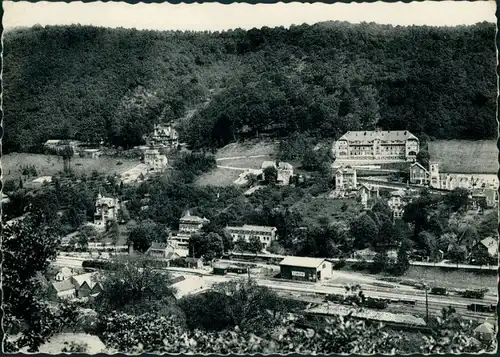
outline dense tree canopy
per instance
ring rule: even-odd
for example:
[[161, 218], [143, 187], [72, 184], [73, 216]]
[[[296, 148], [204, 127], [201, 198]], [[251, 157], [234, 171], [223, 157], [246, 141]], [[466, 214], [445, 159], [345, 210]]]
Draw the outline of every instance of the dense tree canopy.
[[388, 129], [408, 129], [418, 135], [426, 134], [438, 138], [484, 139], [494, 137], [496, 131], [495, 108], [496, 94], [494, 24], [485, 23], [451, 28], [418, 27], [395, 27], [383, 25], [330, 22], [312, 25], [219, 32], [212, 33], [140, 31], [133, 29], [109, 29], [75, 25], [20, 29], [6, 33], [4, 41], [4, 80], [5, 122], [4, 152], [39, 150], [41, 143], [50, 138], [71, 138], [94, 142], [105, 140], [112, 144], [127, 147], [140, 143], [155, 121], [181, 118], [185, 111], [212, 98], [200, 111], [182, 121], [181, 136], [194, 147], [220, 146], [242, 135], [256, 135], [266, 131], [281, 135], [306, 131], [317, 137], [335, 137], [348, 130], [372, 128], [376, 125]]

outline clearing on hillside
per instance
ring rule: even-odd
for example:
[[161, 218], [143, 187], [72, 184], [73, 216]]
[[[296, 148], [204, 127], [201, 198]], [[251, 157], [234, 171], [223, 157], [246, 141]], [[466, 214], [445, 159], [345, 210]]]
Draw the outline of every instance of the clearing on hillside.
[[441, 172], [460, 173], [467, 173], [476, 174], [483, 173], [496, 174], [498, 171], [498, 153], [497, 142], [494, 140], [481, 140], [477, 141], [461, 140], [438, 140], [429, 142], [428, 147], [430, 155], [431, 161], [439, 163], [439, 168]]
[[[15, 179], [21, 176], [22, 167], [27, 166], [34, 166], [38, 176], [52, 176], [63, 170], [63, 161], [62, 157], [52, 155], [48, 155], [24, 153], [13, 153], [2, 156], [2, 171], [4, 176], [4, 180]], [[110, 175], [115, 173], [119, 174], [139, 164], [138, 160], [106, 157], [94, 158], [86, 158], [74, 157], [71, 161], [71, 168], [77, 174], [91, 174], [94, 170], [103, 174]], [[118, 162], [122, 162], [119, 166]]]
[[204, 174], [197, 179], [196, 183], [201, 186], [228, 186], [233, 185], [235, 180], [237, 180], [239, 176], [243, 171], [234, 170], [221, 168], [217, 168]]
[[251, 157], [259, 155], [268, 156], [270, 157], [274, 156], [277, 150], [277, 144], [275, 141], [267, 140], [247, 140], [249, 141], [232, 143], [218, 150], [216, 155], [216, 159], [235, 157]]

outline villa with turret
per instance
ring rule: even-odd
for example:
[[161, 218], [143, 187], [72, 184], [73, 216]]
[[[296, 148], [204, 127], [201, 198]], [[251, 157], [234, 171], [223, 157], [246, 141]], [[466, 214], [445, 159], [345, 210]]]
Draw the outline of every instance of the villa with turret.
[[94, 222], [97, 226], [104, 227], [108, 221], [117, 220], [118, 212], [120, 208], [119, 201], [118, 199], [110, 197], [105, 197], [99, 192], [95, 205]]

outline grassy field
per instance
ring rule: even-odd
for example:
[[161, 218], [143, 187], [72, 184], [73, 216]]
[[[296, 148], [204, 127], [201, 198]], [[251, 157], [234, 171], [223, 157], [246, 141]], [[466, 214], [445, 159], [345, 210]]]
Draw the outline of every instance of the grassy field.
[[267, 140], [251, 140], [241, 143], [241, 142], [229, 144], [223, 148], [219, 149], [216, 155], [216, 158], [234, 157], [243, 156], [247, 156], [266, 155], [271, 157], [274, 156], [277, 150], [275, 142]]
[[498, 155], [497, 142], [493, 140], [467, 141], [466, 140], [437, 140], [428, 143], [431, 160], [440, 163], [440, 171], [444, 172], [463, 173], [487, 173], [496, 174], [498, 170]]
[[242, 171], [233, 170], [220, 168], [218, 168], [210, 172], [204, 174], [196, 180], [196, 184], [203, 186], [227, 186], [232, 185], [242, 172]]
[[434, 286], [437, 286], [449, 288], [459, 288], [463, 289], [470, 288], [488, 288], [493, 292], [497, 287], [497, 279], [495, 275], [491, 274], [467, 272], [462, 270], [450, 271], [432, 267], [427, 267], [411, 266], [407, 273], [405, 274], [404, 279], [409, 279], [422, 280]]
[[[63, 170], [63, 161], [61, 157], [51, 155], [47, 155], [23, 153], [13, 153], [3, 156], [1, 161], [4, 180], [12, 179], [16, 179], [21, 176], [22, 166], [31, 165], [35, 166], [38, 176], [51, 176]], [[107, 157], [103, 157], [96, 159], [74, 157], [71, 162], [71, 166], [76, 174], [80, 174], [84, 173], [89, 174], [95, 171], [105, 174], [119, 174], [139, 164], [138, 160], [113, 158]], [[123, 164], [117, 165], [119, 161]]]

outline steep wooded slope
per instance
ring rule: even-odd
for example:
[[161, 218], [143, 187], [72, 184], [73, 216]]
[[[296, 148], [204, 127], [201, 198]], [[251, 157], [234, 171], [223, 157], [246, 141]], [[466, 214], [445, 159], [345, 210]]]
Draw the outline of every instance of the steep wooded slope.
[[4, 151], [37, 151], [44, 140], [58, 137], [94, 141], [104, 139], [113, 144], [127, 147], [139, 143], [142, 134], [150, 130], [154, 121], [180, 118], [185, 110], [214, 96], [208, 106], [183, 123], [182, 137], [195, 147], [222, 146], [245, 131], [250, 135], [269, 129], [278, 136], [297, 131], [308, 131], [318, 137], [334, 137], [347, 130], [371, 128], [377, 125], [389, 129], [406, 129], [438, 138], [483, 139], [496, 137], [495, 100], [496, 91], [494, 25], [484, 23], [468, 27], [446, 28], [414, 27], [405, 28], [367, 24], [355, 25], [333, 22], [307, 26], [213, 33], [139, 31], [126, 29], [109, 29], [81, 26], [34, 28], [7, 32], [4, 41]]

